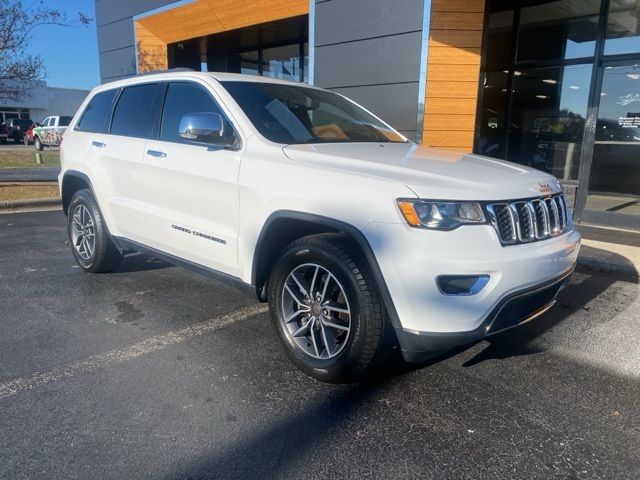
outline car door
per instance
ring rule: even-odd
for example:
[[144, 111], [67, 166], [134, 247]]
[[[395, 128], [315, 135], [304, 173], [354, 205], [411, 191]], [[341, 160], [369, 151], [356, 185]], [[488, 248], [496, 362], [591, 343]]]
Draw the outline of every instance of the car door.
[[233, 275], [237, 274], [238, 210], [238, 174], [243, 151], [237, 145], [231, 148], [189, 142], [178, 135], [178, 128], [183, 115], [198, 112], [211, 112], [220, 114], [224, 119], [225, 136], [231, 138], [236, 134], [232, 124], [207, 86], [193, 81], [177, 81], [166, 84], [158, 139], [146, 141], [145, 152], [144, 195], [147, 201], [146, 223], [152, 246], [165, 252], [210, 268]]
[[92, 135], [88, 148], [93, 151], [93, 176], [100, 185], [101, 197], [100, 202], [106, 204], [109, 211], [111, 233], [145, 244], [148, 239], [145, 229], [144, 213], [145, 203], [143, 184], [148, 181], [142, 173], [144, 146], [155, 130], [156, 106], [160, 89], [160, 83], [151, 83], [139, 84], [123, 87], [116, 98], [110, 128], [107, 135]]
[[51, 117], [47, 117], [43, 122], [40, 128], [39, 129], [40, 139], [43, 144], [48, 145], [47, 139], [48, 133], [50, 127], [49, 126], [52, 122], [53, 118]]

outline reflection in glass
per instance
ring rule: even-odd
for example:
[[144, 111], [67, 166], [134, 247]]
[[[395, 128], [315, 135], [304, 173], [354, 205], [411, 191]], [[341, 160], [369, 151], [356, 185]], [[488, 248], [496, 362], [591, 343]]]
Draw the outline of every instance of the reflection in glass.
[[300, 49], [299, 44], [292, 44], [279, 47], [263, 49], [263, 76], [291, 81], [300, 81]]
[[240, 73], [245, 74], [255, 75], [259, 75], [259, 55], [257, 50], [253, 50], [255, 51], [244, 52], [240, 54]]
[[640, 149], [640, 64], [627, 66], [605, 67], [600, 97], [600, 102], [596, 127], [596, 138], [591, 170], [589, 190], [586, 208], [593, 210], [603, 210], [621, 213], [640, 214]]
[[550, 173], [561, 179], [577, 179], [587, 110], [590, 81], [592, 69], [592, 65], [576, 65], [572, 66], [523, 70], [514, 72], [512, 103], [508, 139], [507, 159], [519, 163]]
[[479, 135], [476, 149], [478, 153], [489, 156], [499, 158], [504, 158], [505, 154], [507, 127], [506, 117], [507, 81], [507, 73], [500, 71], [483, 73], [483, 90], [481, 98], [480, 121]]
[[513, 8], [506, 10], [499, 10], [496, 8], [502, 8], [502, 4], [492, 6], [497, 9], [491, 12], [489, 16], [485, 54], [486, 62], [486, 66], [496, 66], [510, 63], [511, 51], [511, 39], [512, 33], [514, 12]]
[[640, 52], [640, 3], [636, 0], [611, 0], [609, 10], [604, 51], [604, 55], [632, 53]]
[[309, 60], [308, 43], [305, 42], [303, 45], [303, 82], [305, 83], [309, 83]]
[[595, 42], [597, 35], [600, 6], [601, 0], [558, 0], [522, 8], [520, 12], [520, 17], [517, 61], [568, 59], [594, 56]]

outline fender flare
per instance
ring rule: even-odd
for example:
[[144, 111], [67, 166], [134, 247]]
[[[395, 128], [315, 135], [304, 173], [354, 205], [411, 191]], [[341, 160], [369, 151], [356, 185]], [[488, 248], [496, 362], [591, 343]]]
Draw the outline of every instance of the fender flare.
[[[368, 263], [392, 324], [396, 328], [402, 326], [392, 298], [381, 270], [372, 248], [369, 242], [360, 229], [346, 222], [329, 217], [299, 211], [287, 210], [279, 210], [272, 213], [264, 223], [258, 238], [254, 252], [251, 275], [252, 283], [257, 289], [259, 257], [264, 244], [269, 241], [267, 233], [272, 223], [279, 220], [294, 220], [306, 222], [322, 227], [327, 230], [346, 234], [358, 244]], [[259, 297], [261, 292], [257, 292]]]
[[[65, 181], [71, 178], [77, 178], [85, 182], [88, 186], [97, 203], [98, 202], [92, 183], [90, 179], [86, 174], [76, 170], [66, 170], [63, 175], [61, 183], [60, 188], [61, 193], [64, 192]], [[62, 200], [63, 210], [66, 216], [68, 209], [68, 205], [69, 204], [65, 205], [65, 200], [63, 196]], [[104, 219], [104, 217], [101, 211], [100, 212]]]

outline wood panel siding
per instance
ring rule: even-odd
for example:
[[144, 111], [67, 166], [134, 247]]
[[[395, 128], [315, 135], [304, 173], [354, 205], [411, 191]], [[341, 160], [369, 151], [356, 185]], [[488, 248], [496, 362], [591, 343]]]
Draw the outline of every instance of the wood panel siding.
[[144, 26], [165, 43], [170, 43], [271, 21], [305, 14], [309, 13], [309, 0], [197, 0], [190, 3], [153, 15], [139, 19], [138, 22]]
[[[196, 0], [187, 4], [136, 20], [135, 25], [139, 72], [167, 68], [166, 44], [171, 43], [286, 18], [307, 14], [309, 10], [309, 0]], [[141, 62], [141, 53], [144, 61]]]
[[167, 47], [166, 43], [161, 40], [143, 26], [136, 22], [134, 25], [135, 31], [136, 47], [137, 71], [140, 73], [168, 68]]
[[473, 143], [477, 102], [483, 24], [484, 18], [484, 0], [432, 0], [431, 9], [423, 131], [422, 143], [429, 146], [440, 147], [458, 151], [472, 151]]

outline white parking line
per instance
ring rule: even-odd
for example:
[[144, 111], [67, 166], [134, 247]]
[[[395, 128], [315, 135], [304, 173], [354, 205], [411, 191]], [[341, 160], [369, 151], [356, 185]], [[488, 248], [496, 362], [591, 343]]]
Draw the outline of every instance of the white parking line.
[[37, 373], [27, 377], [22, 377], [0, 384], [0, 399], [11, 396], [21, 391], [28, 390], [58, 380], [73, 377], [80, 374], [85, 374], [112, 365], [123, 362], [160, 349], [183, 342], [191, 337], [218, 330], [229, 325], [268, 311], [268, 307], [264, 303], [247, 307], [226, 315], [188, 326], [172, 332], [151, 337], [128, 347], [124, 349], [115, 349], [108, 352], [88, 357], [41, 373]]

